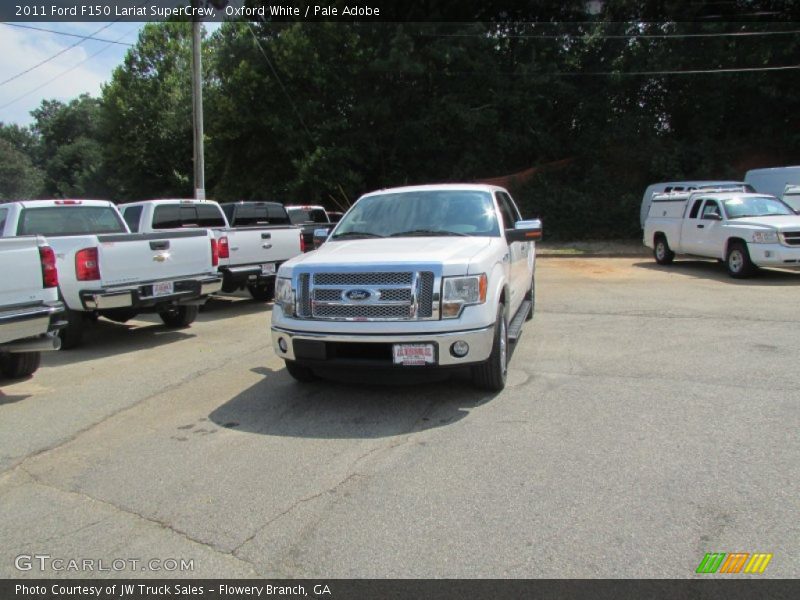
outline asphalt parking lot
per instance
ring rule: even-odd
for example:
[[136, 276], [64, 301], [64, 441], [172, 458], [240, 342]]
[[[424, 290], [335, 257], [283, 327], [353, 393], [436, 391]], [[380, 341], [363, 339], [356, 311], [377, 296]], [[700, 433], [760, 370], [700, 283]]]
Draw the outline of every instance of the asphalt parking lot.
[[[214, 300], [190, 329], [168, 332], [155, 317], [120, 325], [102, 320], [90, 329], [82, 349], [48, 354], [32, 380], [0, 383], [0, 577], [76, 576], [309, 577], [690, 577], [706, 552], [769, 552], [774, 556], [762, 577], [800, 577], [800, 427], [798, 353], [800, 274], [771, 272], [746, 281], [731, 280], [715, 262], [687, 261], [660, 268], [647, 258], [549, 258], [538, 262], [536, 314], [513, 353], [507, 390], [495, 396], [474, 391], [464, 378], [423, 384], [382, 386], [351, 383], [295, 384], [271, 350], [268, 332], [269, 307], [242, 296]], [[193, 571], [48, 572], [16, 570], [14, 558], [21, 554], [77, 559], [192, 559]]]

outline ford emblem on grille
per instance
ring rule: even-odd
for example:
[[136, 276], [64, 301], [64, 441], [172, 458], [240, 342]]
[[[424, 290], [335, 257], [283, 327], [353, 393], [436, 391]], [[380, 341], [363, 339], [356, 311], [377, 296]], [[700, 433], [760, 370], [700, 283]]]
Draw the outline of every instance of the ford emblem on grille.
[[345, 292], [344, 295], [345, 298], [352, 301], [363, 301], [367, 300], [372, 296], [372, 292], [368, 290], [360, 289], [352, 289]]

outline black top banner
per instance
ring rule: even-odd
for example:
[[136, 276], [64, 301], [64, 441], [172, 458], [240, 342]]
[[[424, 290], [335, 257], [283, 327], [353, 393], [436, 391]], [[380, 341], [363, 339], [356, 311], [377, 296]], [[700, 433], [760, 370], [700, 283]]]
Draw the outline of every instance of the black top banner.
[[674, 600], [689, 599], [696, 600], [795, 599], [800, 597], [800, 580], [720, 579], [675, 580], [370, 580], [66, 580], [0, 580], [0, 598], [7, 600], [35, 599], [40, 600], [159, 600], [164, 598], [202, 600], [310, 599], [327, 600], [485, 600], [524, 598], [570, 600], [614, 600], [631, 598], [655, 600], [665, 599]]
[[431, 22], [512, 21], [560, 23], [598, 20], [635, 21], [666, 21], [707, 23], [741, 21], [745, 22], [790, 21], [800, 19], [800, 3], [774, 0], [751, 0], [747, 2], [729, 2], [709, 1], [665, 3], [659, 0], [623, 1], [617, 0], [530, 0], [526, 1], [470, 0], [407, 0], [403, 1], [361, 0], [130, 0], [4, 0], [0, 5], [0, 20], [9, 22], [132, 21], [202, 20], [208, 22], [220, 22], [228, 20], [268, 21], [403, 22]]

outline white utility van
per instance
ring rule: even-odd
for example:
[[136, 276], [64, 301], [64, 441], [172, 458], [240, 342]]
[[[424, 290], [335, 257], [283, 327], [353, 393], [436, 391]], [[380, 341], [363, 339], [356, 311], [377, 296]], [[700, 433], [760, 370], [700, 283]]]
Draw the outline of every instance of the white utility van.
[[779, 198], [783, 196], [787, 186], [791, 186], [800, 185], [800, 166], [785, 166], [772, 168], [754, 169], [747, 172], [745, 176], [745, 182], [752, 186], [758, 192], [772, 195]]

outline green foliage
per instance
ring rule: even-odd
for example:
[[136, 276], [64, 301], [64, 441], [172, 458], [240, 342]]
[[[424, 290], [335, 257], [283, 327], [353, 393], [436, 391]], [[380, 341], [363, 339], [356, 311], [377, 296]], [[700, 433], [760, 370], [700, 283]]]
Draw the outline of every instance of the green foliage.
[[101, 106], [101, 100], [84, 94], [66, 104], [53, 100], [43, 101], [40, 107], [31, 112], [35, 120], [33, 130], [38, 140], [37, 147], [31, 146], [30, 155], [45, 172], [45, 194], [56, 197], [103, 197], [106, 191], [102, 173], [103, 157], [103, 146], [100, 140], [99, 121]]
[[0, 139], [0, 201], [21, 199], [37, 197], [42, 191], [44, 186], [44, 178], [42, 172], [34, 166], [28, 155], [21, 151], [3, 135]]
[[108, 183], [115, 199], [127, 200], [169, 196], [186, 197], [192, 194], [192, 110], [191, 87], [191, 23], [148, 23], [141, 31], [136, 46], [129, 51], [122, 65], [114, 71], [111, 82], [103, 88], [103, 135]]

